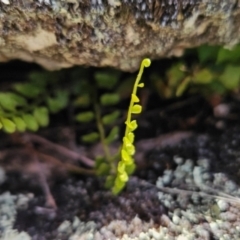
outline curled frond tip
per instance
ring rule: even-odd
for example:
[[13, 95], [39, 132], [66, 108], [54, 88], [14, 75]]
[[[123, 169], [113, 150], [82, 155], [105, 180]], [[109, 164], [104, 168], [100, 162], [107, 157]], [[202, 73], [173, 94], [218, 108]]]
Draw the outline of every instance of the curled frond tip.
[[149, 58], [145, 58], [144, 60], [143, 58], [142, 65], [145, 67], [149, 67], [151, 63], [151, 60]]

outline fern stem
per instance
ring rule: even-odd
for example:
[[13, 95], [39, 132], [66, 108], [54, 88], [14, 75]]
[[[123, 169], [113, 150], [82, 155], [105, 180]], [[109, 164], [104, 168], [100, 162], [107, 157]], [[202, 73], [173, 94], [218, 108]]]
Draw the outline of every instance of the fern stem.
[[[137, 95], [137, 88], [140, 81], [143, 73], [144, 67], [149, 67], [150, 65], [150, 60], [148, 59], [144, 59], [141, 64], [140, 69], [135, 82], [134, 85], [132, 93], [132, 95]], [[128, 123], [132, 122], [131, 121], [131, 109], [133, 108], [134, 102], [132, 96], [131, 99], [129, 106], [127, 117], [126, 123]], [[127, 124], [126, 124], [125, 135], [126, 137], [127, 135], [130, 131], [130, 129]]]
[[94, 104], [94, 109], [96, 116], [96, 120], [97, 126], [100, 136], [100, 140], [103, 147], [103, 149], [106, 159], [109, 163], [111, 167], [111, 173], [113, 173], [115, 167], [113, 161], [111, 161], [111, 155], [108, 147], [105, 141], [106, 138], [101, 116], [101, 112], [100, 107], [98, 103], [96, 98], [96, 94], [95, 93], [94, 101], [93, 106]]

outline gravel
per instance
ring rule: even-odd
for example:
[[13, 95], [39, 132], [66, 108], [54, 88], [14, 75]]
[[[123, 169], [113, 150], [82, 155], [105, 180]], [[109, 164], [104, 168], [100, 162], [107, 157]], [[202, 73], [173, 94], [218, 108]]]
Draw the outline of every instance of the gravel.
[[[13, 228], [18, 231], [17, 236], [24, 236], [18, 239], [44, 239], [97, 240], [120, 239], [124, 240], [135, 239], [147, 240], [172, 239], [182, 240], [227, 239], [240, 240], [240, 216], [239, 212], [240, 202], [239, 171], [240, 157], [240, 128], [233, 127], [218, 135], [197, 135], [183, 142], [177, 146], [153, 151], [148, 154], [147, 158], [151, 164], [145, 169], [144, 178], [141, 170], [135, 176], [131, 178], [125, 191], [117, 197], [104, 189], [102, 179], [70, 177], [55, 184], [52, 188], [53, 193], [59, 208], [56, 214], [52, 217], [40, 213], [35, 210], [45, 202], [41, 193], [13, 195], [9, 193], [1, 193], [0, 198], [0, 226], [3, 240], [6, 234], [15, 234]], [[165, 168], [159, 169], [159, 162], [167, 159]]]

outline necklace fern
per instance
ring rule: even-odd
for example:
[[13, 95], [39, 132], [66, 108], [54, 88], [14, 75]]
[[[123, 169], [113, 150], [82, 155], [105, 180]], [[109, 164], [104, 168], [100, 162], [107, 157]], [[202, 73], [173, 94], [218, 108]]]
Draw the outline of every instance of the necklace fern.
[[138, 104], [140, 101], [137, 95], [137, 88], [140, 87], [140, 88], [144, 87], [144, 83], [139, 83], [141, 79], [143, 73], [144, 67], [149, 67], [151, 63], [150, 59], [147, 58], [142, 61], [138, 75], [135, 82], [131, 96], [131, 99], [125, 124], [126, 124], [125, 134], [123, 138], [123, 144], [121, 150], [121, 160], [118, 164], [117, 171], [117, 175], [112, 190], [113, 194], [117, 194], [123, 189], [127, 182], [130, 174], [132, 174], [135, 169], [135, 165], [133, 157], [134, 153], [135, 155], [134, 136], [135, 138], [134, 132], [138, 126], [136, 120], [131, 120], [132, 114], [137, 114], [141, 113], [142, 109], [142, 105]]

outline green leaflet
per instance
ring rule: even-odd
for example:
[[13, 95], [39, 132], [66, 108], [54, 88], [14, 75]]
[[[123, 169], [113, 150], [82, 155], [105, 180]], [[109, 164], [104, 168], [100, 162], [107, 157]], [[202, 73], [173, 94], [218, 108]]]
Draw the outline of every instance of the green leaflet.
[[138, 121], [134, 120], [130, 122], [126, 122], [127, 127], [132, 131], [134, 131], [138, 126], [137, 122]]
[[74, 106], [79, 107], [88, 107], [90, 105], [91, 101], [89, 94], [85, 94], [81, 95], [75, 99], [74, 104]]
[[112, 193], [115, 195], [119, 194], [123, 189], [125, 186], [126, 182], [122, 181], [119, 176], [117, 176], [114, 182], [114, 186], [112, 188]]
[[123, 173], [119, 174], [119, 177], [120, 181], [125, 183], [125, 181], [126, 183], [129, 179], [128, 175], [125, 170]]
[[209, 69], [203, 69], [197, 72], [196, 73], [193, 78], [193, 82], [197, 84], [207, 84], [213, 81], [215, 76], [214, 75]]
[[108, 144], [112, 143], [114, 141], [118, 138], [119, 134], [119, 128], [118, 126], [114, 126], [116, 127], [112, 128], [108, 136], [106, 137], [105, 142]]
[[13, 121], [12, 121], [9, 119], [2, 117], [0, 117], [0, 121], [2, 125], [4, 131], [8, 133], [12, 133], [15, 132], [16, 128], [16, 126]]
[[22, 97], [16, 94], [9, 92], [5, 92], [7, 93], [0, 93], [0, 104], [2, 107], [3, 108], [10, 111], [15, 111], [17, 106], [22, 106], [27, 105], [27, 104], [26, 100]]
[[26, 97], [30, 98], [34, 98], [38, 96], [44, 89], [45, 88], [42, 88], [34, 84], [30, 83], [18, 83], [20, 84], [15, 84], [13, 88], [14, 88], [14, 90]]
[[102, 120], [103, 124], [108, 125], [112, 124], [118, 119], [120, 115], [120, 111], [117, 110], [113, 112], [102, 117]]
[[32, 131], [37, 131], [39, 127], [39, 126], [36, 119], [35, 119], [33, 115], [29, 114], [26, 114], [22, 115], [22, 118], [26, 124], [27, 129], [31, 130]]
[[104, 94], [100, 97], [100, 101], [103, 106], [109, 106], [114, 105], [118, 103], [119, 103], [120, 99], [119, 95], [114, 93], [110, 94], [109, 92], [108, 94]]
[[104, 187], [108, 189], [112, 187], [114, 185], [115, 177], [110, 175], [108, 176], [107, 176], [104, 186]]
[[101, 164], [105, 162], [105, 158], [102, 156], [97, 156], [95, 159], [95, 168], [97, 169]]
[[100, 167], [99, 165], [96, 171], [97, 175], [104, 176], [104, 175], [108, 175], [110, 170], [110, 165], [104, 162], [100, 164]]
[[179, 63], [174, 65], [167, 71], [168, 85], [171, 87], [175, 87], [176, 85], [177, 84], [184, 78], [185, 74], [186, 73], [182, 71], [181, 68], [184, 65], [181, 63]]
[[117, 72], [112, 72], [114, 73], [108, 72], [96, 72], [94, 76], [94, 78], [97, 83], [98, 87], [106, 89], [113, 89], [113, 88], [116, 84], [118, 80], [118, 76]]
[[134, 141], [134, 137], [135, 137], [133, 133], [131, 132], [129, 132], [126, 137], [127, 137], [130, 142], [133, 143]]
[[38, 107], [34, 109], [33, 114], [34, 117], [39, 125], [39, 126], [44, 127], [48, 126], [49, 122], [49, 113], [47, 108], [45, 107]]
[[217, 60], [217, 62], [218, 64], [226, 62], [230, 62], [234, 63], [238, 61], [239, 59], [240, 61], [240, 45], [235, 46], [232, 50], [231, 50], [221, 47], [218, 53]]
[[133, 174], [136, 168], [136, 166], [134, 162], [131, 163], [133, 164], [130, 164], [126, 165], [125, 169], [127, 174], [129, 175]]
[[198, 56], [200, 63], [204, 63], [212, 61], [215, 62], [217, 58], [218, 53], [220, 48], [219, 46], [213, 46], [203, 45], [197, 48]]
[[136, 114], [137, 114], [141, 113], [142, 109], [142, 106], [138, 104], [136, 104], [132, 107], [131, 112], [131, 113]]
[[94, 118], [94, 113], [91, 111], [86, 111], [88, 112], [83, 112], [76, 115], [76, 118], [75, 116], [76, 121], [85, 123], [88, 122], [92, 121]]
[[82, 141], [88, 143], [92, 143], [99, 139], [99, 134], [97, 132], [93, 132], [82, 136], [81, 139]]
[[240, 73], [240, 68], [239, 66], [235, 66], [227, 65], [224, 70], [223, 74], [220, 76], [220, 80], [223, 85], [228, 89], [230, 90], [235, 89], [238, 85], [239, 87]]
[[55, 97], [51, 97], [47, 98], [47, 104], [51, 113], [56, 113], [66, 107], [68, 103], [68, 92], [66, 91], [62, 91], [60, 90], [56, 92], [56, 96]]
[[26, 129], [26, 124], [22, 118], [17, 116], [15, 117], [12, 118], [12, 119], [16, 126], [16, 129], [20, 132], [24, 132]]
[[191, 80], [191, 79], [190, 77], [186, 77], [177, 88], [176, 92], [176, 96], [178, 97], [182, 96], [182, 95], [186, 89], [188, 87]]
[[132, 96], [132, 101], [135, 103], [140, 101], [138, 97], [134, 94], [130, 95]]
[[45, 88], [48, 82], [53, 80], [52, 79], [54, 74], [56, 75], [54, 71], [53, 73], [44, 71], [45, 72], [39, 71], [35, 71], [31, 72], [28, 76], [28, 80], [29, 78], [30, 82], [36, 86], [39, 86], [41, 88]]

